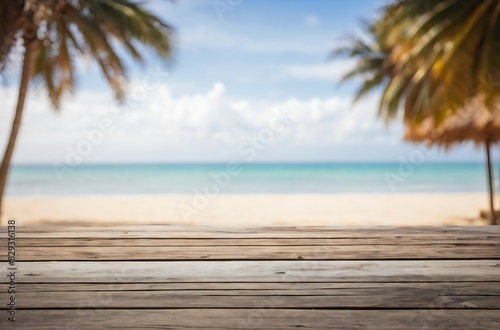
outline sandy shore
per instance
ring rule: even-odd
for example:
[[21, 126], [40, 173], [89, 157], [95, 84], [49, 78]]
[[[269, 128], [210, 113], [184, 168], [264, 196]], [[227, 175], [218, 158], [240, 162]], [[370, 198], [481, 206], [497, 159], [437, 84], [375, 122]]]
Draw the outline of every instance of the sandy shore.
[[3, 224], [6, 217], [17, 218], [17, 225], [50, 224], [163, 224], [249, 226], [318, 225], [474, 225], [485, 224], [478, 219], [480, 209], [485, 209], [487, 205], [487, 196], [482, 193], [411, 193], [407, 194], [347, 194], [305, 195], [222, 195], [210, 198], [202, 196], [184, 195], [142, 196], [108, 196], [45, 198], [6, 198]]

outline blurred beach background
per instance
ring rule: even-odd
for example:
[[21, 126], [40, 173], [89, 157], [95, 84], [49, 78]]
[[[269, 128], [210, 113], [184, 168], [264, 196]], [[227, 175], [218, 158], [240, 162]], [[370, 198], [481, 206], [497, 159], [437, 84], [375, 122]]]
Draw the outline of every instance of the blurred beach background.
[[[356, 58], [330, 56], [334, 50], [352, 41], [351, 36], [371, 37], [363, 27], [362, 20], [375, 19], [386, 1], [267, 1], [261, 0], [225, 1], [180, 1], [145, 1], [144, 6], [172, 27], [168, 32], [168, 61], [161, 60], [149, 46], [142, 47], [144, 63], [137, 63], [123, 45], [114, 44], [128, 75], [123, 103], [117, 103], [99, 65], [89, 56], [76, 56], [73, 62], [76, 94], [62, 93], [60, 111], [55, 111], [45, 89], [35, 84], [29, 91], [22, 124], [7, 183], [2, 223], [11, 218], [17, 219], [18, 225], [43, 224], [111, 224], [270, 225], [474, 225], [488, 223], [479, 218], [479, 211], [488, 208], [484, 150], [467, 141], [448, 150], [404, 142], [405, 123], [401, 112], [387, 125], [377, 113], [382, 87], [354, 104], [353, 98], [362, 83], [361, 79], [339, 84], [344, 74], [356, 67]], [[14, 77], [0, 87], [0, 98], [5, 111], [0, 112], [0, 150], [6, 146], [17, 100], [23, 46], [15, 44], [9, 76]], [[498, 146], [492, 146], [493, 165], [500, 160]], [[494, 187], [499, 188], [499, 169], [494, 166]]]
[[45, 165], [18, 165], [13, 168], [7, 194], [7, 213], [17, 215], [22, 223], [37, 224], [131, 224], [254, 225], [452, 225], [481, 224], [479, 209], [486, 208], [484, 164], [465, 162], [418, 163], [400, 162], [342, 163], [279, 163], [233, 164], [230, 171], [227, 164], [160, 164], [82, 165], [68, 171], [59, 179], [56, 167]]

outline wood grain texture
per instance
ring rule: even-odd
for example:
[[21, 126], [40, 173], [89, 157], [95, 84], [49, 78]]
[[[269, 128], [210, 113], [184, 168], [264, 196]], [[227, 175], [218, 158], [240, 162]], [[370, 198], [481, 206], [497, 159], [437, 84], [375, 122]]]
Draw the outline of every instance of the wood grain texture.
[[[386, 329], [394, 330], [409, 329], [497, 329], [500, 322], [500, 315], [497, 310], [389, 310], [385, 311], [375, 310], [310, 310], [264, 309], [255, 308], [251, 309], [221, 309], [159, 310], [155, 309], [105, 310], [52, 310], [48, 312], [43, 310], [31, 310], [21, 311], [15, 329], [38, 329], [42, 330], [75, 329], [166, 329], [276, 329], [371, 329], [375, 330]], [[3, 328], [6, 324], [6, 318], [0, 318], [0, 324]]]
[[375, 245], [385, 246], [400, 245], [437, 245], [446, 244], [466, 247], [471, 246], [496, 245], [500, 244], [500, 238], [496, 237], [484, 237], [480, 238], [463, 236], [461, 237], [446, 237], [437, 238], [404, 236], [379, 238], [266, 238], [193, 238], [188, 239], [170, 238], [27, 238], [18, 236], [16, 245], [20, 247], [54, 247], [65, 246], [72, 247], [93, 247], [112, 246], [116, 247], [157, 246], [193, 247], [198, 246], [312, 246], [352, 246]]
[[[106, 227], [18, 227], [16, 238], [16, 287], [17, 311], [15, 328], [5, 317], [0, 318], [0, 329], [246, 329], [500, 329], [500, 227], [265, 227], [261, 228], [156, 226], [115, 226]], [[0, 302], [7, 301], [8, 276], [0, 276]], [[0, 231], [2, 243], [6, 235], [4, 226]], [[6, 249], [0, 249], [0, 258], [5, 259]], [[0, 303], [0, 310], [6, 312], [7, 304]]]
[[[478, 227], [312, 227], [250, 227], [246, 228], [234, 227], [200, 227], [157, 225], [137, 226], [77, 227], [36, 226], [27, 228], [22, 226], [17, 226], [18, 238], [25, 238], [331, 238], [379, 238], [403, 236], [408, 237], [425, 237], [429, 238], [456, 237], [482, 238], [489, 237], [500, 239], [500, 229], [495, 226], [491, 228], [486, 226]], [[6, 227], [0, 228], [0, 234], [6, 233]]]
[[[17, 307], [24, 309], [96, 308], [103, 309], [124, 308], [128, 309], [141, 308], [243, 308], [250, 309], [261, 304], [270, 308], [311, 308], [315, 309], [334, 308], [382, 308], [391, 309], [406, 308], [415, 309], [436, 307], [451, 309], [478, 309], [493, 308], [500, 309], [500, 295], [494, 295], [479, 286], [472, 294], [463, 294], [450, 287], [443, 286], [434, 288], [417, 288], [413, 287], [390, 289], [386, 287], [369, 289], [363, 288], [319, 290], [222, 290], [216, 290], [162, 291], [158, 290], [150, 291], [94, 291], [64, 292], [60, 291], [50, 292], [21, 292], [16, 296], [19, 302]], [[7, 300], [7, 294], [1, 293], [0, 297]], [[254, 285], [255, 289], [259, 287], [258, 283]]]
[[[152, 282], [222, 282], [230, 280], [232, 282], [390, 282], [408, 282], [455, 281], [459, 278], [463, 281], [500, 281], [500, 260], [444, 260], [434, 261], [430, 260], [400, 261], [313, 261], [303, 260], [299, 261], [175, 261], [168, 262], [152, 261], [130, 261], [108, 262], [103, 261], [85, 262], [78, 261], [50, 262], [18, 262], [18, 283], [37, 283], [41, 282], [66, 283], [71, 282], [85, 283], [114, 282], [118, 280], [131, 283]], [[1, 279], [0, 283], [6, 283], [7, 279]]]
[[285, 292], [289, 295], [301, 295], [306, 292], [318, 294], [352, 289], [369, 290], [377, 290], [381, 289], [394, 290], [416, 289], [449, 292], [459, 295], [473, 295], [480, 294], [496, 296], [500, 296], [500, 285], [496, 282], [461, 282], [457, 275], [457, 281], [451, 282], [381, 282], [374, 283], [360, 282], [321, 283], [311, 282], [193, 282], [184, 283], [180, 282], [130, 283], [115, 282], [111, 283], [57, 283], [57, 285], [50, 283], [22, 283], [18, 284], [20, 292], [88, 292], [97, 291], [101, 292], [110, 291], [160, 291], [191, 292], [195, 291], [204, 292], [216, 291], [222, 294], [226, 293], [230, 295], [237, 293], [243, 295], [247, 294], [251, 295], [257, 292], [264, 293]]
[[[301, 259], [312, 260], [329, 260], [400, 259], [485, 259], [500, 258], [500, 243], [498, 244], [446, 244], [406, 245], [404, 249], [399, 249], [397, 245], [351, 245], [299, 246], [295, 245], [285, 246], [280, 245], [270, 246], [233, 246], [229, 245], [213, 246], [112, 246], [98, 247], [94, 246], [80, 247], [71, 246], [57, 247], [17, 247], [17, 261], [42, 261], [53, 260], [57, 261], [70, 260], [166, 260], [244, 260], [248, 259], [279, 260]], [[0, 253], [0, 258], [5, 259], [7, 251]]]

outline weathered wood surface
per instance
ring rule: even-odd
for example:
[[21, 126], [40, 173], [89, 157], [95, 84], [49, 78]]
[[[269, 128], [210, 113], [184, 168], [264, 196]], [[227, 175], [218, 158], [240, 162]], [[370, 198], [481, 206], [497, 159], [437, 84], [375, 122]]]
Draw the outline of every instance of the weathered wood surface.
[[500, 323], [500, 315], [497, 310], [448, 310], [444, 309], [426, 310], [389, 310], [381, 312], [380, 310], [313, 310], [272, 308], [274, 309], [254, 308], [250, 309], [184, 309], [170, 310], [148, 309], [122, 310], [53, 310], [49, 312], [45, 310], [28, 310], [20, 312], [19, 317], [30, 322], [31, 328], [19, 323], [15, 329], [84, 329], [88, 330], [103, 329], [259, 329], [273, 330], [296, 329], [368, 329], [376, 330], [387, 329], [395, 330], [408, 329], [488, 329], [497, 330]]
[[290, 260], [290, 261], [176, 261], [169, 262], [150, 261], [123, 261], [113, 262], [97, 261], [93, 262], [79, 261], [55, 262], [18, 262], [18, 283], [52, 282], [57, 283], [93, 283], [118, 281], [134, 283], [153, 282], [317, 282], [424, 282], [436, 281], [447, 282], [459, 280], [466, 281], [500, 281], [500, 260], [440, 260], [424, 261], [420, 260], [410, 261], [311, 261], [307, 260], [303, 261]]
[[[199, 260], [203, 259], [218, 260], [284, 260], [295, 259], [318, 260], [412, 259], [495, 259], [500, 257], [500, 229], [485, 227], [472, 227], [457, 229], [457, 227], [408, 227], [404, 228], [382, 227], [366, 228], [310, 227], [222, 228], [163, 226], [136, 227], [119, 226], [113, 227], [35, 227], [27, 229], [23, 227], [17, 228], [17, 245], [19, 249], [16, 260], [23, 261], [103, 260], [107, 261], [130, 260]], [[5, 258], [7, 252], [3, 249], [0, 253], [0, 258]], [[397, 249], [399, 245], [404, 245], [406, 249]]]
[[355, 238], [282, 238], [278, 237], [274, 238], [204, 238], [198, 239], [186, 238], [81, 238], [18, 238], [17, 245], [24, 247], [58, 247], [63, 246], [74, 247], [117, 246], [124, 247], [147, 246], [173, 246], [177, 247], [208, 246], [303, 246], [332, 246], [397, 245], [402, 244], [406, 245], [451, 244], [461, 246], [480, 245], [499, 245], [500, 237], [487, 236], [477, 237], [470, 237], [462, 235], [461, 237], [413, 237], [407, 236], [376, 238], [367, 238], [363, 237]]
[[[38, 246], [32, 247], [21, 245], [17, 256], [18, 261], [43, 261], [52, 260], [56, 261], [71, 260], [135, 260], [139, 261], [144, 260], [199, 260], [203, 259], [212, 260], [279, 260], [302, 259], [312, 260], [395, 259], [473, 259], [500, 258], [500, 244], [470, 244], [430, 244], [405, 245], [405, 249], [398, 249], [398, 245], [379, 245], [375, 244], [365, 245], [320, 245], [250, 246], [225, 245], [213, 246], [104, 246], [88, 246], [82, 247], [72, 246], [56, 247], [58, 246], [42, 247]], [[0, 254], [1, 259], [5, 259], [6, 252]]]
[[[500, 227], [361, 227], [213, 228], [170, 226], [118, 226], [109, 227], [18, 227], [16, 238], [16, 277], [17, 321], [14, 328], [5, 316], [0, 319], [2, 329], [240, 329], [500, 329]], [[6, 310], [8, 278], [0, 277], [0, 309]], [[6, 227], [0, 229], [1, 245], [5, 247]], [[5, 261], [6, 251], [1, 248], [0, 257]]]
[[285, 309], [277, 308], [271, 309], [254, 308], [250, 309], [185, 309], [169, 310], [147, 309], [125, 310], [55, 310], [48, 312], [44, 310], [28, 310], [20, 312], [19, 317], [30, 321], [32, 327], [27, 327], [19, 323], [15, 329], [84, 329], [88, 330], [103, 329], [258, 329], [272, 330], [297, 329], [368, 329], [376, 330], [387, 329], [395, 330], [408, 329], [488, 329], [497, 330], [500, 322], [500, 315], [497, 310], [448, 310], [444, 309], [428, 310], [389, 310], [381, 312], [380, 310], [321, 310]]
[[[114, 226], [102, 227], [92, 226], [88, 227], [36, 226], [27, 228], [22, 226], [16, 227], [20, 238], [147, 238], [262, 238], [342, 238], [357, 239], [361, 238], [418, 237], [430, 239], [435, 238], [493, 238], [500, 239], [500, 228], [484, 226], [476, 227], [313, 227], [244, 227], [196, 227], [153, 225], [149, 226]], [[5, 233], [6, 227], [0, 228], [0, 234]]]
[[[499, 289], [490, 283], [483, 283], [462, 288], [457, 288], [449, 283], [445, 284], [440, 284], [420, 287], [409, 286], [403, 287], [396, 287], [382, 286], [378, 288], [359, 288], [354, 285], [350, 288], [311, 290], [297, 290], [292, 287], [288, 290], [261, 290], [257, 289], [237, 290], [225, 290], [223, 284], [216, 290], [135, 290], [129, 291], [126, 285], [113, 290], [93, 291], [59, 291], [25, 292], [22, 286], [17, 297], [19, 301], [19, 308], [33, 309], [54, 308], [93, 308], [99, 300], [101, 308], [111, 309], [118, 308], [252, 308], [258, 299], [266, 301], [271, 299], [282, 308], [387, 308], [391, 309], [406, 308], [429, 308], [429, 301], [442, 308], [458, 309], [463, 308], [475, 308], [482, 309], [493, 308], [500, 309], [500, 294]], [[260, 288], [259, 283], [252, 283], [253, 288]]]

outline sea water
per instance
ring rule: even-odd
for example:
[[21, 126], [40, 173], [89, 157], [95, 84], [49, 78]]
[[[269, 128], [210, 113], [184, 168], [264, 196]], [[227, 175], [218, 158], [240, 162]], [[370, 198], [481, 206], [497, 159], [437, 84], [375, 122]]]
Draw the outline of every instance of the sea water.
[[80, 195], [135, 195], [162, 194], [192, 194], [205, 189], [216, 193], [227, 194], [263, 194], [270, 193], [289, 194], [364, 193], [433, 192], [483, 192], [487, 190], [485, 165], [481, 163], [425, 163], [421, 164], [389, 163], [298, 163], [234, 164], [218, 164], [125, 164], [83, 165], [62, 169], [49, 165], [14, 165], [10, 174], [7, 189], [7, 196], [57, 196]]

